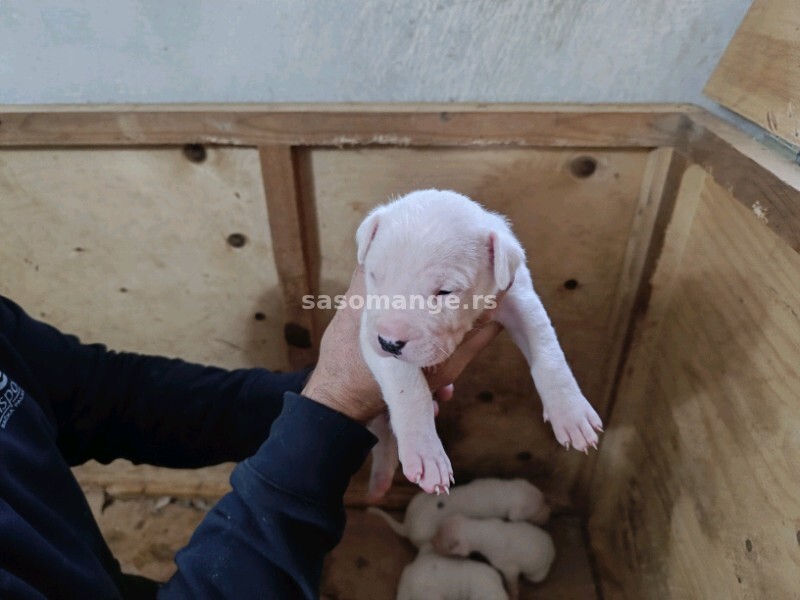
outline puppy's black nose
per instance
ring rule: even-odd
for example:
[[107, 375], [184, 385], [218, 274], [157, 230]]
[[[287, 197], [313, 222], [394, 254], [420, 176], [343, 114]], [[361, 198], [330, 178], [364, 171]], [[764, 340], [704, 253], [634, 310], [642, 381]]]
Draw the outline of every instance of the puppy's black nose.
[[379, 343], [382, 349], [387, 352], [396, 356], [400, 355], [403, 347], [405, 346], [407, 342], [402, 340], [394, 341], [387, 340], [379, 335], [378, 338]]

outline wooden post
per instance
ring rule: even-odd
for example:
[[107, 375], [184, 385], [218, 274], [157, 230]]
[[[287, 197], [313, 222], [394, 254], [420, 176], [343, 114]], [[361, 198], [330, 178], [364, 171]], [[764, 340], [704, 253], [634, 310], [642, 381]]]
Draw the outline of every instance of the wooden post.
[[303, 309], [303, 296], [313, 294], [309, 254], [307, 247], [307, 233], [299, 191], [293, 148], [288, 145], [267, 145], [259, 147], [260, 159], [273, 244], [274, 257], [283, 292], [285, 321], [284, 334], [288, 347], [290, 365], [295, 368], [301, 368], [314, 363], [316, 359], [318, 334], [316, 330], [314, 311]]

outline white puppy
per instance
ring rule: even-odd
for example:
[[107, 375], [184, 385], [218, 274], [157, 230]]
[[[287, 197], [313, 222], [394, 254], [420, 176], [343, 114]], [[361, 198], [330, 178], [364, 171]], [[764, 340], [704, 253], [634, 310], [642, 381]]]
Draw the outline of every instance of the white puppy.
[[[481, 313], [492, 306], [495, 294], [508, 290], [493, 317], [507, 329], [526, 357], [544, 408], [544, 420], [550, 421], [560, 444], [582, 451], [596, 445], [603, 423], [584, 397], [567, 364], [553, 328], [532, 283], [522, 247], [504, 217], [488, 211], [466, 197], [451, 191], [426, 190], [413, 192], [389, 204], [377, 207], [363, 220], [356, 233], [358, 263], [365, 269], [367, 298], [359, 335], [363, 357], [380, 385], [388, 410], [405, 476], [428, 493], [446, 491], [454, 480], [451, 465], [435, 430], [432, 398], [421, 368], [440, 364], [453, 352]], [[379, 496], [389, 487], [395, 466], [393, 452], [380, 449], [393, 441], [384, 435], [379, 445], [370, 495]]]
[[429, 542], [436, 532], [441, 522], [449, 516], [457, 514], [478, 518], [496, 518], [544, 524], [549, 518], [550, 510], [540, 490], [523, 479], [506, 480], [487, 478], [476, 480], [468, 484], [453, 487], [449, 496], [433, 496], [423, 493], [417, 494], [408, 505], [403, 523], [399, 523], [386, 513], [371, 506], [368, 511], [381, 516], [397, 534], [407, 538], [416, 546], [421, 548]]
[[473, 552], [477, 552], [484, 556], [492, 565], [502, 573], [512, 599], [519, 598], [518, 579], [520, 574], [531, 581], [537, 583], [545, 579], [555, 558], [555, 549], [551, 536], [540, 528], [525, 522], [509, 522], [496, 519], [470, 519], [460, 515], [455, 515], [444, 520], [432, 540], [432, 547], [436, 552], [445, 556], [456, 556], [467, 557]]
[[508, 595], [504, 589], [501, 577], [492, 567], [477, 561], [447, 558], [430, 553], [420, 553], [416, 559], [404, 569], [398, 586], [397, 600], [508, 600]]

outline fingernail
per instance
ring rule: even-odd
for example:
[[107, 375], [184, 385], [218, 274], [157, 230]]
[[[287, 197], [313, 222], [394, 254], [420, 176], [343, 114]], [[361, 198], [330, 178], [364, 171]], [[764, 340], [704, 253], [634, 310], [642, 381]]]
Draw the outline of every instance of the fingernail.
[[440, 494], [439, 486], [437, 484], [434, 488], [434, 491], [437, 496]]
[[598, 450], [597, 445], [596, 443], [593, 443], [592, 446], [595, 450]]
[[422, 477], [421, 474], [418, 474], [416, 478], [414, 483], [417, 484], [419, 484], [421, 480]]

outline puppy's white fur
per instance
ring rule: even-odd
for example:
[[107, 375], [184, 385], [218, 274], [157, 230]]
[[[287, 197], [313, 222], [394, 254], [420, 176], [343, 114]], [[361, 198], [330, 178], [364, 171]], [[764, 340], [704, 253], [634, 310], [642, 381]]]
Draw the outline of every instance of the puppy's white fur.
[[496, 519], [471, 519], [458, 514], [444, 519], [431, 542], [433, 549], [441, 555], [466, 557], [473, 552], [477, 552], [484, 556], [503, 576], [512, 599], [518, 598], [518, 575], [537, 583], [545, 579], [555, 558], [555, 549], [551, 536], [540, 528], [525, 522], [509, 522]]
[[523, 479], [504, 480], [500, 479], [487, 478], [476, 480], [468, 484], [453, 487], [449, 496], [433, 496], [423, 493], [417, 494], [408, 505], [403, 523], [399, 523], [386, 513], [372, 506], [367, 511], [380, 515], [397, 534], [407, 538], [418, 547], [426, 546], [436, 532], [441, 522], [452, 515], [464, 515], [470, 517], [508, 519], [512, 521], [528, 521], [538, 524], [544, 524], [549, 519], [550, 509], [539, 489]]
[[500, 575], [490, 566], [476, 561], [447, 558], [431, 553], [420, 553], [416, 559], [404, 569], [398, 586], [397, 600], [508, 600], [508, 595], [505, 590]]
[[[435, 431], [432, 397], [421, 368], [441, 363], [452, 353], [487, 305], [475, 299], [508, 291], [493, 317], [507, 329], [527, 360], [544, 406], [544, 419], [551, 422], [557, 439], [562, 445], [584, 451], [599, 441], [595, 430], [602, 431], [602, 421], [581, 392], [567, 364], [553, 328], [532, 283], [522, 247], [504, 218], [487, 210], [466, 197], [451, 191], [427, 190], [412, 193], [372, 211], [357, 230], [358, 262], [365, 268], [367, 296], [436, 298], [443, 291], [459, 296], [458, 308], [443, 308], [438, 312], [411, 307], [410, 299], [406, 308], [367, 306], [362, 315], [360, 339], [363, 357], [380, 385], [387, 406], [404, 474], [428, 493], [447, 491], [453, 479], [452, 466]], [[374, 457], [380, 459], [373, 468], [372, 497], [379, 496], [388, 489], [395, 466], [392, 452], [381, 447], [394, 442], [384, 434]], [[378, 338], [404, 343], [398, 355], [390, 355]]]

